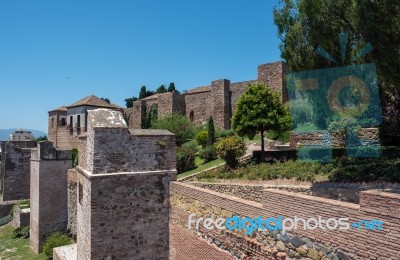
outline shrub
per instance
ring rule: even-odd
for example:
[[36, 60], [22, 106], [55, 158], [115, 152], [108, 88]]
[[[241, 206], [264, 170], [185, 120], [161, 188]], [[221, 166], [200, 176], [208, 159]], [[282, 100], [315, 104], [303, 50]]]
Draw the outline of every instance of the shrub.
[[78, 149], [74, 148], [73, 148], [71, 152], [72, 154], [72, 167], [75, 168], [78, 164]]
[[219, 138], [226, 138], [232, 136], [236, 135], [235, 134], [233, 130], [232, 129], [228, 129], [226, 130], [218, 130], [216, 134], [216, 137]]
[[196, 142], [192, 141], [184, 143], [181, 147], [184, 147], [190, 149], [194, 151], [194, 153], [198, 153], [199, 152], [199, 148]]
[[221, 141], [217, 143], [216, 148], [218, 156], [222, 158], [226, 163], [228, 167], [232, 168], [236, 168], [238, 164], [238, 159], [245, 154], [246, 148], [245, 143], [239, 137], [235, 136], [231, 136], [221, 140]]
[[207, 145], [208, 141], [208, 131], [204, 130], [199, 132], [198, 132], [195, 137], [197, 143], [203, 147], [205, 147]]
[[152, 124], [151, 128], [156, 129], [164, 129], [168, 130], [176, 135], [176, 144], [179, 146], [183, 144], [189, 140], [193, 138], [194, 134], [195, 127], [193, 123], [185, 116], [175, 113], [169, 115], [154, 121]]
[[13, 230], [13, 237], [16, 238], [29, 238], [30, 232], [30, 227], [28, 226], [21, 226], [23, 227], [19, 227]]
[[43, 252], [45, 256], [49, 259], [52, 259], [53, 253], [53, 248], [54, 248], [66, 245], [72, 244], [72, 242], [68, 237], [68, 236], [62, 233], [58, 232], [57, 233], [53, 233], [50, 237], [48, 237], [43, 247]]
[[206, 163], [217, 159], [218, 157], [216, 149], [214, 145], [210, 145], [208, 146], [207, 146], [200, 151], [199, 157], [204, 160], [204, 163]]
[[177, 149], [177, 170], [178, 174], [184, 172], [194, 169], [196, 166], [195, 161], [196, 155], [196, 151], [188, 147], [182, 146]]

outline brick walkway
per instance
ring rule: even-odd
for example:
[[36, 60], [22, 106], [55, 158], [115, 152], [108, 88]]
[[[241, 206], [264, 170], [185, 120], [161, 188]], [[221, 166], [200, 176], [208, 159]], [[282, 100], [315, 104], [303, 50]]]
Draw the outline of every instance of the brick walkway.
[[189, 231], [182, 228], [174, 224], [170, 224], [170, 260], [212, 260], [232, 260], [236, 258], [227, 253], [210, 244], [206, 241], [198, 237]]

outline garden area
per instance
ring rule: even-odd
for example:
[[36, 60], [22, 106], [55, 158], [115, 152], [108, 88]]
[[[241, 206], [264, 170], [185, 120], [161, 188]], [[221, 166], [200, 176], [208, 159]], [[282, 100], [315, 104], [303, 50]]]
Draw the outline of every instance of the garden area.
[[[260, 83], [249, 87], [239, 100], [232, 119], [232, 130], [216, 130], [211, 116], [206, 124], [197, 127], [186, 117], [178, 114], [174, 114], [160, 119], [152, 120], [151, 128], [167, 129], [176, 135], [177, 149], [177, 161], [178, 179], [191, 175], [196, 174], [196, 180], [207, 182], [217, 182], [221, 180], [261, 180], [288, 179], [311, 182], [322, 181], [345, 182], [400, 182], [400, 149], [396, 146], [381, 146], [379, 157], [351, 157], [346, 154], [349, 150], [345, 148], [326, 149], [310, 151], [316, 153], [323, 153], [329, 150], [334, 157], [324, 162], [297, 160], [298, 150], [281, 151], [284, 154], [292, 154], [284, 158], [273, 158], [265, 163], [265, 159], [270, 156], [272, 152], [264, 151], [264, 139], [277, 140], [288, 143], [292, 121], [298, 122], [297, 127], [309, 131], [313, 130], [313, 122], [321, 119], [310, 112], [304, 102], [296, 104], [297, 113], [289, 114], [289, 108], [281, 103], [277, 94]], [[258, 159], [254, 158], [250, 161], [240, 162], [240, 158], [245, 154], [247, 145], [252, 143], [260, 143], [261, 150]], [[359, 126], [350, 120], [332, 121], [329, 131]], [[273, 156], [277, 155], [280, 151], [276, 151]], [[297, 117], [297, 119], [293, 119], [289, 115]], [[265, 100], [271, 100], [266, 105]], [[253, 104], [259, 104], [258, 108]]]
[[7, 216], [0, 218], [0, 259], [6, 259], [15, 260], [19, 259], [24, 260], [46, 260], [53, 259], [53, 248], [66, 245], [73, 243], [73, 240], [65, 234], [57, 232], [48, 237], [43, 247], [43, 252], [39, 254], [34, 253], [30, 248], [29, 244], [30, 228], [29, 226], [13, 227], [12, 223], [13, 217], [16, 207], [20, 209], [26, 209], [30, 207], [29, 199], [21, 202], [14, 206]]

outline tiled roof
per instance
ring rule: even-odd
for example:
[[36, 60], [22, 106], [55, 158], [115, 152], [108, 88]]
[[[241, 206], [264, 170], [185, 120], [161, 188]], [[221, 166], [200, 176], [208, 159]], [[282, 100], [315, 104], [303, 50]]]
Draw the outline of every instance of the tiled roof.
[[93, 95], [86, 97], [66, 107], [69, 108], [81, 106], [93, 106], [97, 107], [108, 108], [119, 109], [120, 107], [114, 104], [110, 104], [103, 100]]
[[59, 107], [48, 112], [59, 111], [65, 111], [66, 112], [67, 111], [67, 107], [66, 106], [63, 106]]
[[197, 87], [187, 91], [186, 93], [194, 93], [201, 92], [210, 91], [211, 89], [211, 87], [209, 86], [201, 86]]

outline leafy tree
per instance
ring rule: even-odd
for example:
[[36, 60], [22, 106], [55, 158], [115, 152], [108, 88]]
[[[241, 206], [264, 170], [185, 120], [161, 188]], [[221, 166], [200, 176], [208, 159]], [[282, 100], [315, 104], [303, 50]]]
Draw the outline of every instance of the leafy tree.
[[239, 158], [244, 155], [246, 151], [246, 147], [244, 142], [239, 137], [235, 135], [235, 136], [228, 137], [223, 139], [216, 144], [216, 149], [218, 156], [222, 158], [226, 163], [226, 165], [230, 168], [236, 168], [239, 163]]
[[176, 135], [176, 142], [178, 146], [182, 145], [184, 143], [193, 138], [194, 134], [195, 127], [193, 123], [187, 117], [177, 113], [174, 113], [158, 119], [153, 122], [151, 128], [156, 129], [164, 129], [168, 130]]
[[157, 94], [164, 93], [168, 92], [165, 86], [163, 85], [160, 86], [160, 88], [159, 86], [155, 92]]
[[139, 99], [136, 97], [131, 97], [133, 98], [128, 98], [124, 100], [126, 104], [127, 109], [128, 108], [133, 107], [133, 102], [137, 101]]
[[158, 105], [156, 104], [152, 104], [152, 107], [151, 105], [150, 109], [148, 113], [146, 108], [145, 112], [145, 119], [144, 126], [141, 128], [146, 129], [147, 129], [151, 128], [152, 124], [156, 119], [157, 121], [158, 113]]
[[48, 139], [48, 137], [44, 135], [45, 136], [40, 136], [36, 138], [34, 138], [34, 141], [38, 142], [43, 141], [47, 141]]
[[[372, 63], [376, 65], [381, 94], [381, 102], [384, 121], [382, 127], [384, 133], [388, 135], [400, 135], [398, 120], [393, 120], [393, 115], [400, 113], [400, 106], [394, 103], [392, 97], [397, 95], [400, 90], [400, 41], [400, 2], [396, 0], [339, 0], [335, 1], [325, 0], [318, 1], [310, 0], [284, 0], [282, 5], [274, 10], [274, 21], [277, 26], [281, 41], [280, 49], [282, 58], [286, 60], [291, 71], [302, 71], [327, 68], [353, 64]], [[317, 111], [324, 107], [321, 98], [311, 98], [314, 109], [313, 113], [317, 123], [322, 124], [321, 111]], [[342, 59], [338, 36], [342, 32], [348, 33], [344, 61]], [[315, 51], [319, 44], [338, 62], [333, 62], [316, 54]], [[367, 43], [371, 44], [373, 49], [363, 57], [354, 61], [351, 61]]]
[[266, 85], [259, 83], [255, 84], [249, 85], [246, 91], [238, 100], [237, 107], [234, 112], [232, 123], [234, 131], [240, 136], [254, 135], [255, 132], [260, 132], [261, 138], [261, 152], [262, 162], [265, 158], [264, 145], [264, 135], [266, 131], [272, 131], [283, 132], [289, 130], [291, 126], [291, 122], [287, 108], [281, 102], [280, 94], [270, 89]]
[[215, 128], [212, 116], [210, 116], [207, 123], [208, 142], [208, 145], [213, 145], [215, 142]]
[[173, 82], [172, 81], [169, 85], [168, 90], [168, 92], [176, 91], [175, 86]]
[[101, 100], [105, 101], [110, 104], [111, 103], [109, 99], [107, 98], [101, 98]]
[[148, 91], [146, 90], [146, 86], [142, 86], [139, 93], [139, 100], [144, 98], [147, 97]]

